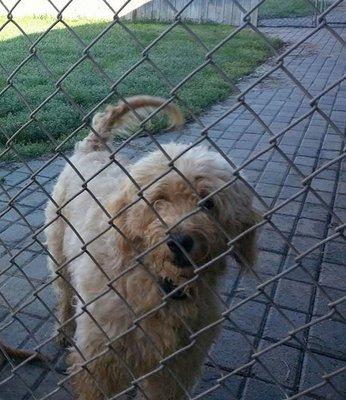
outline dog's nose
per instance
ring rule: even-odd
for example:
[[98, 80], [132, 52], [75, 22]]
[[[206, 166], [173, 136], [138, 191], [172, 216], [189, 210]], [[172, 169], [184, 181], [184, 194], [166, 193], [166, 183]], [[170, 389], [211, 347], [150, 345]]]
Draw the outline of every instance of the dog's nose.
[[180, 254], [181, 252], [181, 248], [183, 248], [186, 252], [190, 252], [192, 250], [194, 242], [192, 237], [188, 235], [184, 234], [177, 234], [173, 235], [170, 235], [169, 240], [168, 238], [167, 244], [171, 251], [175, 254]]

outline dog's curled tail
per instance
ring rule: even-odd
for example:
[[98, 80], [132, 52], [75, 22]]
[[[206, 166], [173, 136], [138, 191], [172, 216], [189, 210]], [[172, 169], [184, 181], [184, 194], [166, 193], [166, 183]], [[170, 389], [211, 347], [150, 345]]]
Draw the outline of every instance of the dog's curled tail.
[[12, 358], [21, 359], [19, 360], [24, 360], [30, 357], [32, 361], [44, 361], [44, 357], [40, 354], [36, 352], [29, 350], [21, 349], [13, 347], [6, 345], [1, 341], [0, 342], [0, 368], [6, 360], [5, 355], [5, 353], [8, 357]]
[[[150, 108], [158, 108], [168, 101], [163, 98], [152, 96], [140, 95], [127, 98], [123, 101], [120, 102], [115, 106], [110, 105], [106, 107], [105, 111], [95, 114], [92, 123], [93, 129], [85, 139], [77, 145], [76, 149], [86, 152], [101, 150], [105, 149], [105, 143], [109, 140], [112, 135], [112, 130], [118, 126], [121, 126], [124, 118], [128, 113], [137, 109]], [[164, 112], [169, 118], [170, 122], [169, 129], [183, 125], [184, 119], [182, 112], [175, 104], [169, 103], [162, 108], [161, 112]]]

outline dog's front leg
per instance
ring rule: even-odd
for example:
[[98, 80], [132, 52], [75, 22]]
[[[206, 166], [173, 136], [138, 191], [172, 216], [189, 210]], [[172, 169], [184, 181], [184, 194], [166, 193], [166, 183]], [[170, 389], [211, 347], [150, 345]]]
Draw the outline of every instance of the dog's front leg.
[[[172, 360], [164, 364], [164, 368], [141, 382], [141, 389], [137, 395], [136, 400], [182, 400], [190, 398], [196, 383], [200, 377], [206, 356], [212, 344], [219, 332], [219, 327], [213, 327], [202, 334], [197, 338], [192, 347], [172, 358]], [[213, 309], [213, 305], [209, 304], [209, 308]], [[215, 311], [212, 315], [217, 315]]]
[[181, 400], [189, 398], [193, 387], [199, 375], [203, 365], [204, 355], [196, 349], [193, 349], [186, 352], [184, 356], [180, 356], [173, 362], [166, 365], [162, 371], [155, 374], [143, 381], [141, 385], [141, 390], [138, 394], [136, 400], [142, 400], [146, 399], [155, 400]]
[[[83, 358], [78, 351], [72, 351], [68, 357], [68, 362], [70, 366], [69, 371], [71, 375], [72, 384], [78, 400], [103, 400], [115, 396], [123, 391], [131, 385], [131, 377], [122, 364], [119, 359], [112, 350], [100, 356], [103, 352], [103, 347], [97, 344], [92, 342], [92, 337], [88, 344], [94, 343], [95, 347], [91, 353], [80, 345], [79, 349], [84, 356]], [[123, 400], [126, 396], [118, 398]]]

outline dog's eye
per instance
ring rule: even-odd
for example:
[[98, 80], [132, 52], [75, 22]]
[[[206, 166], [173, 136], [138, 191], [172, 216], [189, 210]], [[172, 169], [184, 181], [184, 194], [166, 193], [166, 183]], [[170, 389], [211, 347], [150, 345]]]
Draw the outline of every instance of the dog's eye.
[[210, 198], [203, 202], [203, 206], [204, 208], [209, 210], [213, 208], [214, 207], [214, 203], [213, 199]]

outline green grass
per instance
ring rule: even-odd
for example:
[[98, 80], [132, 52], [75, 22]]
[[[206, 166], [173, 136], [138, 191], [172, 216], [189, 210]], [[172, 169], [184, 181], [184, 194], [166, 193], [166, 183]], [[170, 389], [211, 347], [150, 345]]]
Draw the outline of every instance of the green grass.
[[[28, 58], [30, 45], [14, 25], [8, 24], [0, 33], [0, 45], [1, 63], [6, 67], [7, 73], [0, 70], [0, 110], [0, 129], [11, 135], [30, 120], [30, 111], [25, 102], [34, 110], [49, 96], [56, 90], [55, 82], [75, 63], [83, 56], [83, 50], [76, 38], [62, 25], [58, 25], [38, 42], [35, 47], [37, 53], [51, 71], [52, 79], [34, 56]], [[15, 148], [24, 156], [40, 155], [54, 150], [54, 146], [47, 138], [45, 131], [50, 133], [59, 143], [82, 124], [82, 118], [60, 90], [35, 115], [35, 120], [27, 124], [17, 135], [14, 141]], [[149, 57], [175, 86], [192, 71], [205, 61], [205, 50], [180, 27], [176, 27], [149, 50]], [[232, 82], [250, 73], [271, 55], [271, 50], [260, 37], [249, 31], [243, 31], [215, 53], [214, 62], [219, 65]], [[90, 49], [90, 53], [115, 83], [132, 66], [141, 59], [141, 52], [131, 37], [116, 24], [97, 44]], [[84, 113], [88, 112], [109, 93], [110, 85], [88, 59], [80, 64], [61, 82], [61, 86], [82, 109]], [[218, 101], [225, 99], [231, 92], [230, 87], [211, 66], [207, 66], [190, 80], [177, 92], [195, 113], [199, 113]], [[118, 91], [122, 96], [145, 94], [168, 97], [170, 89], [160, 75], [149, 63], [145, 63], [140, 65], [119, 84]], [[193, 24], [189, 26], [201, 39], [210, 50], [234, 29], [228, 26], [211, 24], [205, 25]], [[152, 23], [126, 23], [128, 27], [143, 45], [147, 46], [167, 28], [166, 24]], [[87, 45], [108, 25], [104, 22], [78, 19], [67, 22]], [[16, 20], [33, 41], [37, 40], [53, 21], [50, 17], [31, 18], [17, 18]], [[71, 147], [77, 138], [85, 134], [87, 130], [82, 130], [66, 143], [66, 148]], [[12, 86], [8, 87], [7, 76], [27, 58], [11, 79]], [[6, 140], [0, 132], [0, 153], [4, 149]], [[274, 46], [278, 47], [282, 44], [277, 40], [271, 40]], [[117, 102], [115, 95], [106, 102]], [[0, 18], [0, 24], [6, 21]], [[10, 151], [5, 157], [11, 157]]]
[[302, 17], [311, 15], [314, 13], [314, 9], [307, 0], [267, 0], [259, 7], [259, 14], [260, 18], [287, 18]]

